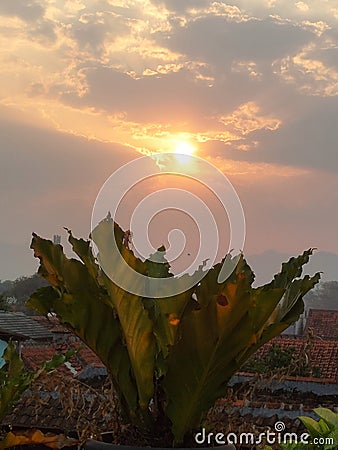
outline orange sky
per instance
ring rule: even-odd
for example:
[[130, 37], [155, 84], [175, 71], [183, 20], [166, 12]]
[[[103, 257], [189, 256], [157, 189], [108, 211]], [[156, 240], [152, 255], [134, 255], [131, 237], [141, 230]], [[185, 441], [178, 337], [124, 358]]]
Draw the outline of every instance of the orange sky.
[[240, 196], [247, 222], [247, 234], [244, 253], [251, 254], [271, 249], [281, 252], [296, 253], [308, 247], [338, 253], [338, 159], [337, 155], [338, 129], [338, 9], [335, 1], [244, 1], [230, 2], [161, 0], [94, 0], [90, 2], [79, 0], [1, 0], [0, 5], [0, 54], [1, 178], [1, 211], [5, 212], [1, 221], [0, 254], [0, 280], [30, 273], [37, 267], [28, 248], [32, 230], [48, 237], [56, 233], [64, 235], [62, 226], [72, 227], [75, 235], [89, 234], [91, 209], [100, 187], [112, 172], [138, 156], [155, 152], [171, 152], [184, 143], [193, 145], [196, 154], [213, 164], [228, 176]]

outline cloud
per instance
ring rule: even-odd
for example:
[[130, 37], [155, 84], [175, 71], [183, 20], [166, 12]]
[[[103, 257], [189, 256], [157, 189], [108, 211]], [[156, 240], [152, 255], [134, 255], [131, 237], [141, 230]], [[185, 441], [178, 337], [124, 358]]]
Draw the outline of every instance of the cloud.
[[253, 19], [239, 23], [225, 20], [222, 16], [207, 16], [188, 24], [186, 27], [177, 30], [170, 36], [169, 45], [172, 50], [183, 53], [191, 58], [197, 58], [216, 67], [230, 67], [232, 60], [252, 60], [256, 62], [272, 61], [280, 58], [301, 48], [312, 37], [311, 33], [289, 23], [280, 23], [272, 18], [261, 20]]
[[81, 229], [88, 229], [91, 208], [99, 189], [108, 176], [122, 164], [134, 158], [138, 154], [123, 146], [101, 143], [49, 130], [38, 128], [30, 125], [6, 119], [2, 116], [0, 128], [2, 139], [2, 175], [0, 179], [0, 189], [7, 194], [1, 199], [1, 211], [7, 211], [2, 221], [2, 233], [17, 240], [20, 236], [20, 231], [25, 223], [29, 233], [37, 227], [45, 232], [50, 229], [67, 225], [68, 215], [75, 221], [77, 217], [83, 217], [87, 214], [84, 224], [80, 225]]
[[338, 168], [338, 160], [336, 155], [337, 149], [337, 126], [336, 103], [334, 99], [329, 99], [310, 98], [304, 105], [301, 119], [297, 118], [297, 110], [295, 110], [293, 115], [286, 121], [284, 121], [283, 126], [273, 133], [266, 133], [263, 137], [257, 136], [261, 144], [254, 153], [253, 157], [256, 161], [260, 159], [281, 164], [285, 163], [299, 167], [311, 167], [323, 170], [337, 172]]
[[1, 247], [12, 260], [11, 270], [32, 255], [29, 248], [31, 230], [48, 237], [68, 226], [78, 235], [86, 236], [89, 231], [91, 206], [104, 180], [117, 168], [136, 156], [156, 151], [171, 151], [181, 142], [188, 142], [196, 147], [198, 155], [211, 161], [231, 179], [243, 203], [247, 220], [247, 252], [260, 252], [268, 248], [292, 252], [314, 245], [326, 250], [337, 251], [337, 121], [338, 19], [337, 8], [333, 1], [243, 0], [232, 2], [197, 0], [142, 0], [45, 1], [1, 0], [0, 4], [1, 68], [0, 99], [2, 172], [0, 187], [5, 194], [1, 199], [2, 221]]
[[162, 4], [163, 5], [170, 11], [178, 13], [183, 12], [192, 8], [206, 7], [209, 2], [206, 0], [187, 0], [183, 1], [179, 0], [151, 0], [154, 5]]
[[45, 7], [39, 1], [9, 0], [4, 0], [0, 2], [0, 33], [2, 30], [3, 38], [6, 39], [11, 38], [12, 40], [16, 40], [21, 37], [30, 41], [36, 41], [44, 44], [54, 42], [56, 41], [55, 24], [51, 20], [45, 17], [46, 11]]
[[203, 81], [195, 83], [191, 76], [191, 72], [185, 68], [152, 77], [146, 76], [142, 78], [136, 79], [115, 69], [100, 66], [86, 69], [85, 74], [88, 85], [88, 92], [80, 98], [64, 94], [63, 100], [75, 105], [93, 105], [111, 112], [118, 111], [127, 113], [129, 120], [139, 120], [143, 122], [153, 121], [162, 123], [183, 121], [187, 117], [193, 117], [200, 109], [199, 105], [204, 100], [209, 104], [208, 97], [213, 94], [208, 91], [208, 86]]
[[131, 30], [127, 22], [122, 16], [110, 11], [101, 11], [99, 12], [82, 14], [71, 26], [70, 36], [76, 41], [81, 51], [87, 51], [92, 56], [99, 58], [104, 56], [104, 52], [108, 51], [107, 42], [111, 46], [116, 38], [123, 36]]
[[221, 116], [218, 120], [222, 123], [227, 127], [245, 136], [255, 131], [263, 129], [272, 130], [277, 130], [281, 123], [278, 119], [271, 118], [260, 115], [259, 106], [253, 102], [249, 102], [242, 105], [230, 115], [226, 116]]
[[[1, 277], [11, 277], [34, 270], [36, 265], [29, 249], [30, 233], [34, 231], [49, 238], [55, 233], [62, 234], [64, 242], [66, 236], [62, 226], [70, 227], [77, 236], [87, 236], [89, 232], [91, 209], [96, 196], [104, 181], [113, 171], [138, 155], [135, 151], [116, 144], [106, 144], [80, 137], [35, 127], [6, 118], [12, 115], [11, 111], [3, 110], [0, 128], [2, 139], [2, 164], [3, 174], [0, 180], [0, 190], [7, 193], [1, 200], [1, 210], [6, 212], [2, 219], [2, 238], [7, 257], [11, 259], [11, 264], [1, 272]], [[335, 214], [332, 203], [337, 202], [338, 185], [336, 175], [311, 170], [280, 163], [266, 163], [266, 153], [262, 162], [230, 160], [225, 154], [214, 157], [212, 147], [205, 157], [231, 178], [244, 206], [247, 222], [247, 238], [246, 251], [252, 253], [271, 247], [280, 250], [300, 251], [309, 246], [318, 246], [323, 249], [337, 250], [332, 238], [336, 235]], [[254, 133], [257, 127], [264, 127], [265, 112], [257, 110], [258, 123], [243, 123], [244, 129]], [[280, 151], [270, 157], [277, 159]], [[255, 111], [254, 104], [246, 107]], [[252, 152], [241, 152], [249, 155], [253, 159]], [[18, 269], [19, 273], [14, 271], [16, 261]], [[290, 230], [287, 236], [285, 230]]]
[[43, 17], [44, 12], [44, 8], [41, 6], [41, 2], [37, 1], [15, 0], [2, 0], [0, 3], [0, 14], [7, 16], [14, 16], [28, 22], [33, 22]]
[[309, 10], [310, 9], [308, 4], [303, 2], [304, 1], [299, 1], [295, 3], [295, 5], [300, 11], [304, 12], [308, 12]]
[[[40, 29], [20, 27], [18, 22], [13, 24], [12, 35], [7, 38], [2, 63], [4, 70], [2, 84], [3, 104], [16, 106], [36, 120], [73, 134], [126, 145], [145, 153], [155, 149], [167, 150], [174, 140], [182, 136], [199, 144], [201, 152], [211, 151], [215, 155], [222, 155], [243, 161], [301, 165], [333, 169], [337, 166], [331, 163], [334, 126], [320, 125], [326, 113], [320, 97], [337, 95], [336, 53], [337, 39], [326, 7], [320, 16], [313, 1], [291, 7], [287, 2], [239, 2], [233, 5], [222, 2], [146, 2], [145, 7], [137, 0], [129, 2], [99, 0], [84, 5], [80, 1], [66, 2], [63, 9], [55, 4], [46, 8], [44, 18], [52, 28], [45, 30], [45, 35], [55, 36], [55, 41], [47, 50], [41, 41], [30, 41], [27, 49], [27, 38]], [[326, 142], [324, 164], [316, 155], [316, 141]], [[309, 125], [316, 130], [316, 138], [303, 138]], [[298, 157], [292, 152], [306, 142], [306, 149], [297, 150]], [[314, 118], [309, 118], [309, 108], [313, 108]], [[308, 102], [306, 96], [317, 96]], [[283, 149], [284, 138], [289, 146]], [[14, 39], [18, 32], [21, 39]]]
[[[282, 77], [289, 83], [293, 83], [300, 91], [308, 95], [333, 96], [338, 95], [338, 70], [331, 65], [336, 63], [335, 58], [338, 54], [336, 46], [327, 48], [325, 53], [316, 51], [316, 45], [310, 44], [300, 52], [293, 56], [288, 56], [281, 61], [278, 71]], [[329, 62], [326, 65], [324, 61]]]

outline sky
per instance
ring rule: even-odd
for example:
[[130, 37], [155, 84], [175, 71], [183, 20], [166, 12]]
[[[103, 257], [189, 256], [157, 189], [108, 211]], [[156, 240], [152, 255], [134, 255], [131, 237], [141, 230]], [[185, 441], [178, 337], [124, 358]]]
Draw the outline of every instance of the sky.
[[222, 2], [181, 0], [66, 0], [0, 0], [0, 193], [0, 280], [34, 273], [38, 265], [29, 248], [32, 231], [49, 238], [56, 234], [66, 236], [63, 226], [70, 228], [76, 236], [88, 237], [92, 207], [101, 186], [114, 171], [141, 155], [174, 151], [181, 145], [191, 145], [195, 150], [195, 155], [213, 164], [227, 176], [236, 190], [242, 203], [246, 221], [246, 238], [244, 254], [259, 254], [268, 250], [296, 254], [310, 247], [326, 252], [338, 253], [338, 5], [336, 1], [247, 0]]

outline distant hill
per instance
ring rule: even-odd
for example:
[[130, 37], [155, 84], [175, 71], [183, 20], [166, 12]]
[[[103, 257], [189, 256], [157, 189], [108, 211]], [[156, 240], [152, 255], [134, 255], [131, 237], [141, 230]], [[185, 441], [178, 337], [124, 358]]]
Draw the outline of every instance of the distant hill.
[[304, 297], [305, 305], [305, 309], [317, 309], [334, 310], [338, 310], [338, 281], [330, 281], [326, 282], [321, 282], [311, 291]]

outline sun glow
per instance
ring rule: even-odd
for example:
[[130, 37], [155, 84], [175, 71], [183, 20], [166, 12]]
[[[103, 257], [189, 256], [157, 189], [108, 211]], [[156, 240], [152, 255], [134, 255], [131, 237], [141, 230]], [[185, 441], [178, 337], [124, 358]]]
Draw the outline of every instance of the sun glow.
[[188, 142], [184, 141], [180, 141], [182, 142], [178, 142], [175, 147], [175, 153], [178, 154], [185, 155], [189, 155], [189, 156], [195, 153], [196, 150], [194, 146]]

